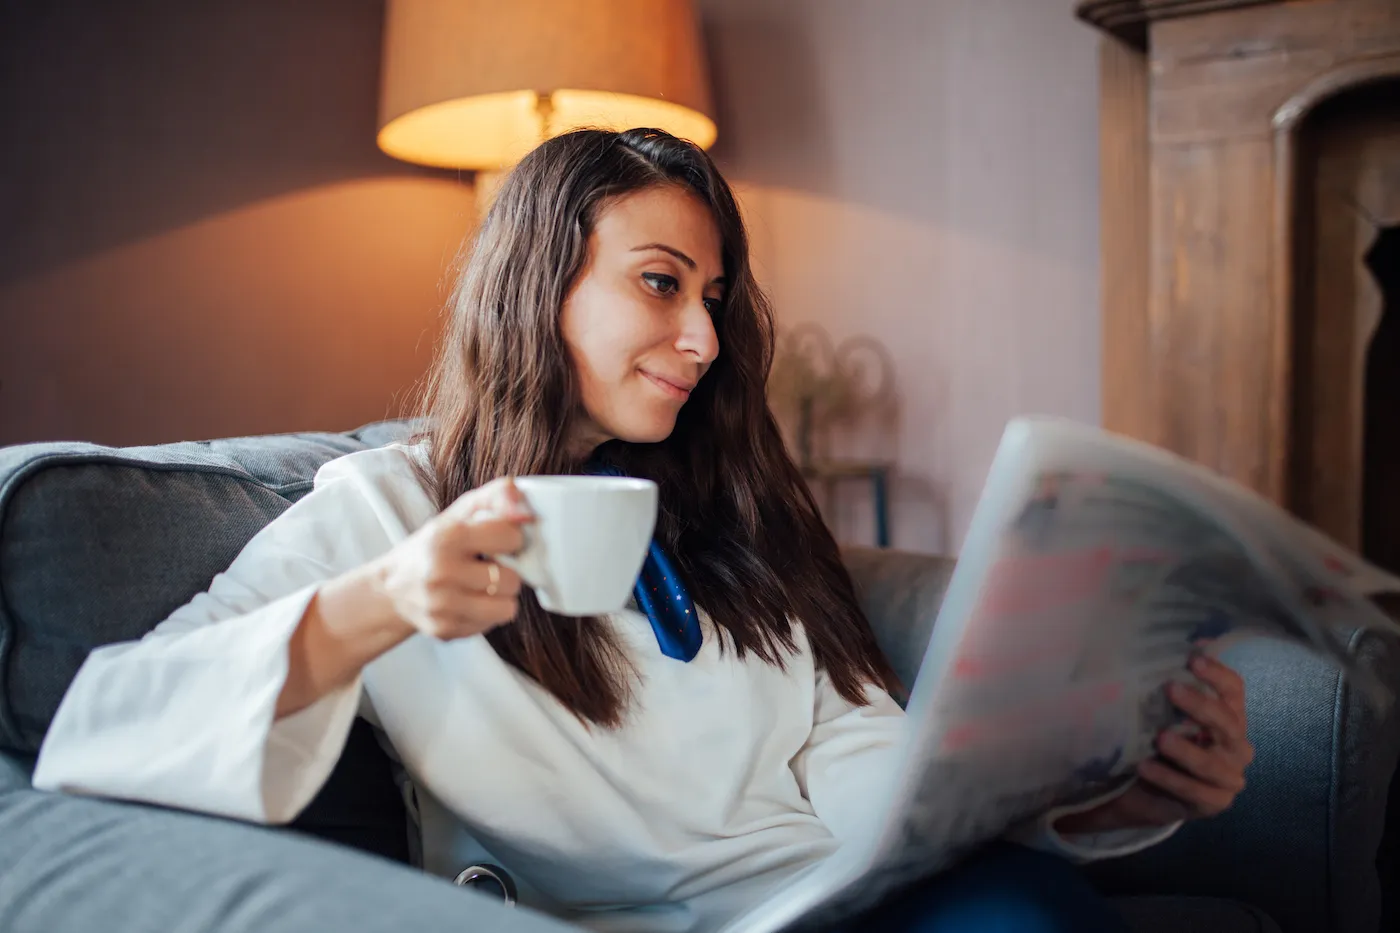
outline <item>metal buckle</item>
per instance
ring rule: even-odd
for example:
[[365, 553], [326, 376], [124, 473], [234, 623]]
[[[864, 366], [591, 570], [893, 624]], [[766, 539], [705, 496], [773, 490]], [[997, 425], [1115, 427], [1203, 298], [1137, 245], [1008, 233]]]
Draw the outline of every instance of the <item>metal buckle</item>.
[[502, 867], [492, 864], [479, 864], [469, 866], [457, 875], [453, 882], [457, 886], [481, 889], [483, 893], [496, 888], [506, 906], [515, 906], [517, 899], [517, 889], [509, 874]]

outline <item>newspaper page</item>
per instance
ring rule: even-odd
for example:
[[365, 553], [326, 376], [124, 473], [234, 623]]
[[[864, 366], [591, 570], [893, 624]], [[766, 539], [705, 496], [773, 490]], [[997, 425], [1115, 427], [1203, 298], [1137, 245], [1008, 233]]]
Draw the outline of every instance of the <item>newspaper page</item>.
[[1196, 682], [1186, 665], [1193, 650], [1217, 650], [1243, 634], [1262, 633], [1303, 642], [1345, 664], [1346, 654], [1332, 630], [1336, 624], [1388, 624], [1348, 581], [1387, 582], [1385, 575], [1351, 555], [1336, 556], [1282, 512], [1161, 451], [1093, 429], [1051, 419], [1017, 419], [1007, 426], [911, 696], [909, 738], [883, 825], [874, 827], [869, 845], [851, 844], [762, 909], [727, 929], [738, 933], [821, 928], [857, 913], [1053, 806], [1104, 797], [1125, 786], [1163, 729], [1187, 727], [1163, 690], [1170, 681]]

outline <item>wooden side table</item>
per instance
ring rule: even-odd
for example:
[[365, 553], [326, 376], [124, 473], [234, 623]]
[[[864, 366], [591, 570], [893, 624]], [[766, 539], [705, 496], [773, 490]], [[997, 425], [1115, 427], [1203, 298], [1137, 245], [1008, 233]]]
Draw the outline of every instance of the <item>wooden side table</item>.
[[824, 497], [829, 504], [834, 486], [839, 482], [854, 480], [867, 482], [871, 490], [875, 528], [875, 545], [884, 548], [889, 546], [888, 497], [888, 480], [894, 464], [887, 461], [818, 460], [800, 467], [803, 475], [810, 483], [821, 483]]

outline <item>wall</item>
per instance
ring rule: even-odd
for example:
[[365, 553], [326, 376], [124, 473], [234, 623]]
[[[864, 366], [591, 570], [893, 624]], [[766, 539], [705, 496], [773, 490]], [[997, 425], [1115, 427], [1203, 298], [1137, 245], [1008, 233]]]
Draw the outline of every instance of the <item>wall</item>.
[[390, 414], [426, 366], [437, 326], [444, 269], [475, 214], [471, 189], [445, 173], [423, 172], [380, 154], [374, 145], [382, 3], [371, 0], [128, 2], [79, 0], [62, 4], [2, 4], [0, 11], [0, 211], [0, 443], [73, 438], [120, 445], [282, 431], [349, 428]]
[[[889, 351], [898, 388], [897, 411], [832, 437], [833, 455], [894, 457], [898, 465], [892, 524], [895, 545], [918, 550], [946, 551], [959, 545], [1005, 420], [1021, 412], [1045, 412], [1099, 422], [1099, 335], [1096, 32], [1074, 20], [1072, 0], [802, 0], [701, 0], [720, 110], [717, 157], [739, 188], [754, 235], [759, 275], [774, 296], [781, 323], [817, 322], [838, 340], [857, 334], [873, 335]], [[853, 486], [838, 496], [828, 517], [846, 540], [870, 540], [869, 496]]]

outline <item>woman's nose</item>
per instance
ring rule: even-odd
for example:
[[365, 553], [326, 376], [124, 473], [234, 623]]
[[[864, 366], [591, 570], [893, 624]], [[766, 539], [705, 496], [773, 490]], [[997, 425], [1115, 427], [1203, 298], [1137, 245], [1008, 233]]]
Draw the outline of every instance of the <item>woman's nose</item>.
[[702, 365], [708, 365], [717, 357], [719, 350], [718, 338], [711, 315], [703, 299], [688, 304], [681, 318], [681, 331], [676, 344], [678, 350], [692, 356]]

